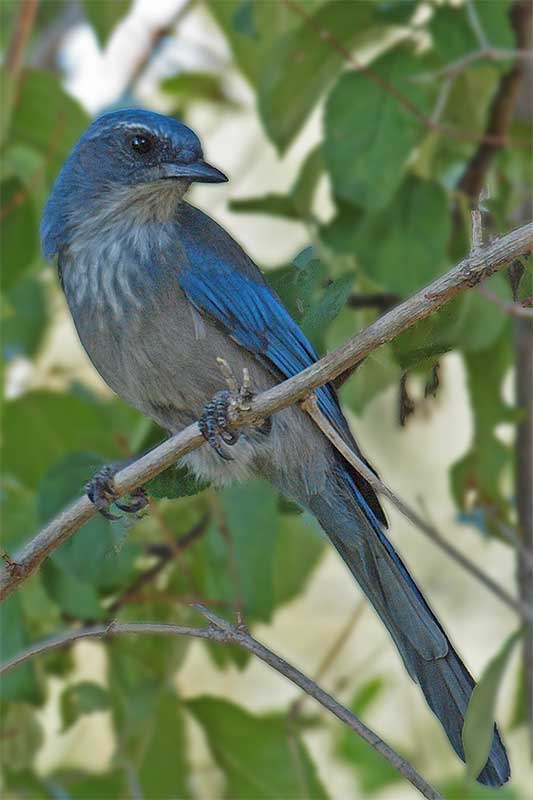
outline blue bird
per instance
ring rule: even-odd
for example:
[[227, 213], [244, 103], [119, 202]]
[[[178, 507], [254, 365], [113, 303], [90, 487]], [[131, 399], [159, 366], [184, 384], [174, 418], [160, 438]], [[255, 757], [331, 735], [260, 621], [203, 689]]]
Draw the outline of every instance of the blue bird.
[[[318, 355], [253, 262], [231, 236], [212, 219], [183, 199], [193, 181], [218, 183], [228, 178], [204, 160], [200, 141], [193, 131], [174, 119], [144, 110], [131, 109], [108, 113], [95, 121], [76, 144], [55, 182], [43, 216], [41, 231], [43, 253], [49, 260], [56, 257], [60, 279], [81, 342], [102, 378], [120, 397], [172, 433], [197, 420], [211, 447], [202, 447], [182, 460], [198, 476], [220, 486], [251, 476], [263, 476], [316, 517], [390, 633], [411, 678], [418, 683], [459, 757], [465, 760], [461, 736], [465, 712], [475, 683], [386, 535], [385, 515], [370, 485], [348, 464], [301, 409], [295, 405], [274, 415], [266, 424], [233, 432], [226, 428], [229, 395], [216, 359], [223, 358], [237, 376], [247, 369], [254, 391], [260, 392], [312, 365]], [[511, 769], [496, 726], [489, 758], [477, 780], [495, 787], [508, 781]], [[349, 446], [360, 453], [341, 410], [333, 387], [327, 384], [316, 392], [320, 409]], [[93, 488], [92, 497], [103, 510], [111, 490], [99, 493]]]

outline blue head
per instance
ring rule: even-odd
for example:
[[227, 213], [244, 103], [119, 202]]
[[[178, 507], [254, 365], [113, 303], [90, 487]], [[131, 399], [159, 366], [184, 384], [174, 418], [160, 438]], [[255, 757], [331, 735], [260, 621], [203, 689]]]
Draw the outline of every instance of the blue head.
[[178, 201], [193, 181], [206, 182], [220, 182], [228, 180], [224, 174], [204, 161], [201, 144], [195, 133], [185, 125], [175, 119], [142, 109], [127, 109], [105, 114], [93, 122], [74, 147], [55, 182], [43, 216], [41, 227], [41, 238], [44, 255], [50, 259], [68, 241], [75, 223], [81, 216], [105, 208], [117, 210], [142, 201], [146, 207], [156, 208], [158, 196], [167, 202], [173, 197]]

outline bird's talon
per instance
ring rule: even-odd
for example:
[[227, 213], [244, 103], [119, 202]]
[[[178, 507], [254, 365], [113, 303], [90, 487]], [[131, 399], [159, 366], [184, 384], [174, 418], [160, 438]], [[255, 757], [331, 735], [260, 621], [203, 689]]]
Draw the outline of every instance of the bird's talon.
[[109, 510], [110, 506], [114, 504], [123, 511], [127, 513], [137, 513], [147, 506], [148, 500], [145, 491], [141, 486], [130, 494], [134, 501], [130, 503], [122, 502], [118, 502], [118, 495], [114, 486], [114, 475], [116, 470], [107, 464], [99, 470], [94, 476], [85, 486], [85, 490], [87, 495], [98, 511], [104, 518], [113, 521], [119, 520], [123, 516], [114, 514]]
[[200, 430], [205, 439], [220, 457], [226, 461], [233, 461], [232, 456], [228, 454], [222, 446], [222, 444], [232, 446], [237, 443], [239, 436], [238, 431], [232, 431], [228, 428], [229, 424], [229, 409], [234, 401], [232, 394], [228, 391], [222, 391], [217, 393], [209, 403], [205, 406], [204, 411], [199, 421]]
[[226, 445], [231, 446], [235, 445], [239, 439], [239, 435], [236, 431], [222, 430], [220, 435]]
[[137, 514], [145, 508], [148, 504], [148, 498], [145, 490], [143, 487], [139, 487], [130, 493], [134, 502], [127, 503], [115, 501], [115, 505], [124, 512], [133, 514]]

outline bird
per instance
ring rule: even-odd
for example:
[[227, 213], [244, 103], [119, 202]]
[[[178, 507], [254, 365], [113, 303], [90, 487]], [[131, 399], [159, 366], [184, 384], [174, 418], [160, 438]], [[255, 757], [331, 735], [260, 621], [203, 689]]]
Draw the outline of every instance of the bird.
[[[41, 219], [41, 240], [44, 257], [56, 263], [60, 282], [80, 340], [96, 370], [115, 393], [172, 434], [197, 421], [207, 443], [181, 460], [197, 477], [219, 487], [255, 476], [267, 478], [280, 492], [314, 515], [387, 629], [411, 678], [418, 684], [459, 758], [465, 760], [462, 736], [464, 717], [475, 683], [387, 535], [387, 519], [371, 486], [340, 454], [301, 407], [293, 404], [260, 424], [231, 431], [227, 411], [235, 400], [216, 361], [222, 359], [236, 375], [248, 375], [250, 391], [261, 392], [305, 369], [318, 359], [317, 353], [251, 258], [217, 222], [184, 199], [193, 182], [225, 183], [225, 174], [204, 160], [200, 139], [183, 121], [148, 110], [132, 108], [109, 112], [94, 120], [71, 151], [53, 185]], [[315, 391], [318, 408], [350, 449], [363, 458], [341, 409], [333, 384], [326, 384]], [[489, 755], [477, 781], [497, 787], [510, 779], [510, 765], [496, 725]], [[113, 494], [111, 470], [91, 483], [89, 495], [104, 514]], [[143, 496], [139, 496], [126, 510], [139, 507]]]

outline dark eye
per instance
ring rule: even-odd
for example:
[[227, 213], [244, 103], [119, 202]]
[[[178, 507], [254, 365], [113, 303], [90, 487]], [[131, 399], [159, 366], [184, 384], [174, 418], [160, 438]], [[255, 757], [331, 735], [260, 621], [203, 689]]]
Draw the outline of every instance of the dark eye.
[[133, 150], [137, 153], [141, 154], [145, 154], [151, 150], [153, 145], [152, 141], [149, 137], [142, 135], [136, 135], [131, 138], [130, 143]]

